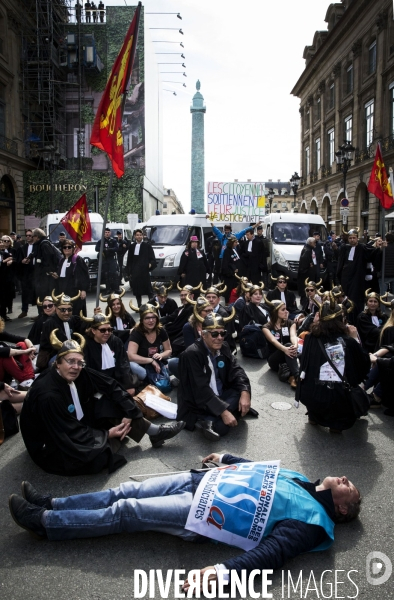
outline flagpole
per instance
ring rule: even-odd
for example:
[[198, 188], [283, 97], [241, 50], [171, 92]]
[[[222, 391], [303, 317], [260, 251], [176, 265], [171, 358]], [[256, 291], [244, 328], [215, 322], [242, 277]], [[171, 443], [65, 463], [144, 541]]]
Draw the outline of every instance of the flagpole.
[[109, 202], [111, 196], [113, 179], [114, 171], [111, 166], [110, 178], [108, 186], [103, 219], [103, 226], [100, 245], [100, 249], [98, 263], [97, 287], [96, 292], [96, 307], [100, 306], [99, 305], [99, 301], [101, 280], [102, 269], [103, 255], [104, 244], [105, 228], [106, 227], [108, 218]]

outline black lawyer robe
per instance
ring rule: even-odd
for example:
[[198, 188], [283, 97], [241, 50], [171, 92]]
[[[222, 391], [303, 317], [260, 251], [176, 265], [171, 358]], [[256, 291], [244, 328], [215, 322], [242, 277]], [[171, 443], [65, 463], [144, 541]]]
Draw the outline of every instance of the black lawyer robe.
[[337, 272], [337, 276], [343, 290], [348, 298], [354, 302], [356, 315], [363, 311], [365, 300], [365, 291], [369, 286], [365, 279], [367, 268], [367, 263], [372, 262], [380, 251], [379, 249], [371, 248], [363, 244], [358, 243], [355, 247], [354, 257], [352, 261], [348, 259], [351, 248], [350, 244], [343, 244], [340, 249], [339, 254]]
[[114, 356], [115, 366], [104, 370], [102, 367], [102, 351], [103, 345], [97, 342], [92, 338], [86, 336], [86, 344], [84, 348], [84, 357], [88, 367], [100, 372], [109, 377], [113, 378], [125, 389], [129, 389], [134, 387], [133, 378], [124, 345], [120, 338], [112, 334], [109, 338], [107, 343]]
[[187, 305], [182, 305], [178, 308], [171, 314], [167, 316], [160, 319], [160, 323], [164, 325], [171, 342], [177, 338], [177, 337], [182, 336], [183, 327], [186, 323], [191, 315], [193, 311], [193, 305], [189, 304], [185, 304]]
[[127, 270], [130, 280], [130, 286], [135, 296], [150, 295], [152, 292], [150, 277], [150, 273], [156, 266], [156, 260], [152, 246], [146, 242], [142, 242], [140, 245], [140, 250], [138, 255], [135, 254], [136, 243], [132, 243], [128, 251]]
[[[123, 456], [112, 453], [108, 438], [108, 426], [103, 425], [107, 419], [121, 419], [125, 417], [135, 420], [142, 420], [142, 414], [130, 396], [118, 385], [116, 381], [88, 368], [83, 369], [75, 382], [84, 416], [80, 421], [76, 418], [76, 413], [68, 383], [53, 366], [37, 378], [25, 398], [20, 419], [21, 431], [26, 448], [33, 461], [46, 472], [63, 475], [76, 475], [96, 473], [107, 467], [110, 473], [127, 462]], [[104, 395], [100, 398], [94, 397], [96, 393]]]
[[[178, 389], [178, 405], [177, 420], [186, 420], [186, 429], [193, 430], [197, 420], [208, 414], [212, 414], [218, 416], [227, 409], [228, 403], [215, 394], [210, 386], [211, 372], [208, 361], [208, 351], [204, 341], [200, 339], [190, 346], [181, 354], [179, 366], [180, 382]], [[223, 390], [232, 389], [238, 392], [246, 391], [251, 393], [251, 388], [249, 380], [244, 370], [237, 362], [235, 358], [231, 353], [228, 345], [224, 341], [220, 353], [220, 359], [225, 365], [218, 370], [223, 386]]]
[[387, 316], [383, 313], [379, 318], [379, 326], [375, 325], [372, 320], [372, 315], [364, 311], [358, 315], [356, 322], [356, 326], [363, 346], [367, 352], [372, 353], [376, 351], [379, 347], [379, 339], [382, 327], [387, 322]]
[[323, 426], [339, 430], [344, 430], [352, 427], [356, 420], [348, 394], [341, 382], [320, 382], [320, 368], [328, 361], [320, 348], [319, 339], [323, 343], [337, 344], [341, 336], [345, 344], [345, 375], [350, 385], [354, 387], [363, 381], [368, 373], [370, 365], [369, 356], [363, 350], [357, 340], [347, 336], [335, 335], [329, 338], [324, 336], [318, 338], [312, 334], [308, 334], [305, 339], [301, 357], [300, 372], [305, 372], [305, 379], [300, 378], [297, 386], [296, 399], [307, 407], [309, 419]]
[[[295, 294], [287, 289], [285, 289], [284, 292], [286, 308], [291, 315], [299, 314], [300, 312], [297, 306]], [[266, 298], [270, 301], [277, 300], [282, 300], [281, 292], [277, 286], [275, 289], [270, 291], [266, 294]]]
[[[159, 312], [159, 317], [165, 317], [177, 310], [178, 306], [175, 300], [169, 297], [168, 296], [164, 304], [157, 309], [158, 314]], [[159, 304], [159, 300], [158, 300], [157, 296], [153, 296], [153, 297], [149, 299], [149, 303], [153, 304], [154, 305]]]
[[191, 248], [184, 251], [181, 257], [178, 273], [182, 287], [186, 285], [190, 285], [193, 287], [197, 287], [201, 282], [205, 287], [206, 275], [209, 271], [209, 266], [204, 250]]
[[[52, 317], [48, 318], [43, 325], [40, 341], [40, 348], [37, 360], [37, 367], [41, 370], [46, 368], [50, 359], [56, 354], [56, 349], [53, 348], [50, 342], [50, 336], [51, 332], [58, 328], [56, 335], [60, 342], [63, 342], [67, 340], [64, 325], [65, 322], [55, 313]], [[83, 335], [85, 328], [85, 324], [79, 317], [74, 315], [66, 322], [69, 324], [71, 336], [75, 332]]]

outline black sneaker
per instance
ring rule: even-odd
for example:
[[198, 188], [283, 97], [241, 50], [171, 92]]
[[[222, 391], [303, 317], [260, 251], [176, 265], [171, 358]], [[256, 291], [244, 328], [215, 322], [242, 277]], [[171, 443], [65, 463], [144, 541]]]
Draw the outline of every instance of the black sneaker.
[[49, 495], [41, 495], [28, 481], [23, 481], [21, 485], [21, 489], [23, 498], [28, 502], [36, 506], [44, 508], [48, 510], [52, 510], [53, 509], [51, 501], [53, 496]]
[[155, 449], [163, 445], [165, 440], [170, 439], [174, 437], [184, 428], [186, 423], [183, 421], [176, 421], [166, 424], [161, 424], [159, 433], [150, 437], [151, 444]]
[[12, 494], [9, 499], [9, 507], [12, 517], [16, 524], [24, 529], [37, 539], [41, 540], [47, 537], [45, 528], [42, 523], [41, 519], [44, 512], [45, 512], [45, 508], [38, 507], [28, 502], [23, 498], [14, 494]]

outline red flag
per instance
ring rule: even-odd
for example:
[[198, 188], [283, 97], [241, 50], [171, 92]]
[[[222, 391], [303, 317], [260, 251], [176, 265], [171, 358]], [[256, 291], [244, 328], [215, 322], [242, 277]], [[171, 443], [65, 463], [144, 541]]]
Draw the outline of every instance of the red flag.
[[113, 169], [118, 178], [124, 174], [124, 166], [122, 122], [125, 94], [133, 65], [137, 41], [141, 1], [139, 3], [119, 54], [114, 64], [98, 109], [93, 126], [90, 143], [100, 149], [106, 152], [112, 163]]
[[81, 249], [84, 242], [91, 241], [91, 226], [89, 214], [87, 207], [86, 196], [85, 193], [61, 220], [62, 224], [76, 244]]
[[390, 182], [388, 178], [387, 173], [381, 153], [380, 144], [377, 145], [375, 158], [368, 186], [368, 190], [372, 193], [379, 199], [381, 206], [385, 209], [391, 208], [394, 200]]

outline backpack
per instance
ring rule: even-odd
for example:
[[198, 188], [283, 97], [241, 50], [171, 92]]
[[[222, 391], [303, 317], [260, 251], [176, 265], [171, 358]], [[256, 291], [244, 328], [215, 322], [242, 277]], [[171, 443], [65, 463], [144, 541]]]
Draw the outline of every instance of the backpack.
[[250, 323], [244, 326], [241, 332], [239, 344], [240, 344], [240, 349], [243, 356], [258, 359], [264, 359], [268, 357], [268, 344], [260, 326], [254, 323]]

